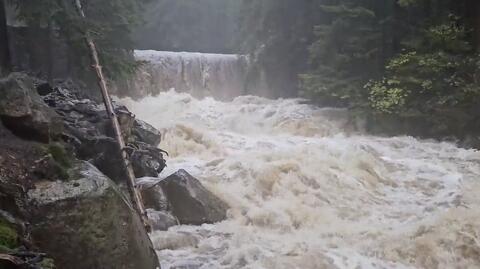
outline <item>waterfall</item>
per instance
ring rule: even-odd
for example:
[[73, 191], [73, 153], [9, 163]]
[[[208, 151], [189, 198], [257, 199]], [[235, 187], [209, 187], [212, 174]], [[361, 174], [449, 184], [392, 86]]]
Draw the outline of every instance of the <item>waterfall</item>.
[[196, 97], [214, 96], [222, 100], [230, 100], [235, 97], [244, 94], [245, 84], [245, 80], [247, 69], [247, 56], [228, 54], [214, 54], [183, 52], [173, 52], [144, 50], [146, 51], [138, 50], [135, 53], [135, 58], [143, 63], [140, 68], [135, 79], [135, 85], [132, 87], [135, 91], [135, 95], [143, 96], [160, 94], [159, 92], [174, 89], [178, 92], [186, 92], [191, 94]]

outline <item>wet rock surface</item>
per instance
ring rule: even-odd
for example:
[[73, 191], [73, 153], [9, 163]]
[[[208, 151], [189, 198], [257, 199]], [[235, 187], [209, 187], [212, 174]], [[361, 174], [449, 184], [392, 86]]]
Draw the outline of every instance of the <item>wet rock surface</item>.
[[[91, 162], [104, 173], [117, 183], [125, 181], [122, 161], [117, 157], [119, 149], [115, 141], [112, 127], [105, 111], [102, 106], [93, 101], [61, 87], [57, 87], [44, 97], [45, 102], [63, 117], [65, 125], [64, 139], [74, 146], [78, 157]], [[130, 156], [136, 177], [157, 176], [166, 166], [163, 152], [157, 148], [161, 138], [160, 132], [146, 123], [136, 119], [133, 114], [129, 112], [127, 108], [122, 106], [116, 106], [116, 111], [124, 138], [128, 145], [127, 152]]]
[[[5, 216], [11, 221], [16, 240], [8, 238], [8, 249], [0, 239], [0, 266], [31, 266], [38, 268], [140, 268], [150, 269], [159, 268], [159, 263], [151, 242], [140, 218], [132, 208], [128, 195], [121, 191], [123, 169], [118, 157], [119, 149], [115, 142], [109, 120], [102, 106], [66, 85], [55, 87], [22, 74], [14, 74], [0, 81], [0, 224], [4, 225]], [[165, 165], [162, 152], [156, 149], [157, 144], [149, 144], [153, 139], [140, 140], [143, 124], [134, 125], [137, 120], [125, 107], [116, 107], [122, 130], [131, 149], [142, 149], [135, 152], [138, 174], [157, 176]], [[172, 225], [172, 218], [165, 214], [157, 218], [159, 225]], [[143, 133], [155, 133], [150, 129]], [[25, 263], [26, 259], [33, 262]]]
[[137, 185], [141, 186], [141, 191], [145, 207], [151, 209], [158, 211], [168, 211], [170, 207], [166, 196], [162, 188], [159, 184], [159, 178], [141, 178], [137, 183]]
[[78, 162], [72, 170], [73, 177], [70, 181], [64, 182], [58, 181], [54, 182], [48, 181], [37, 182], [34, 189], [28, 191], [28, 199], [34, 206], [32, 214], [32, 238], [41, 248], [51, 254], [58, 268], [113, 268], [140, 268], [151, 269], [159, 266], [156, 256], [139, 216], [135, 214], [127, 199], [111, 180], [105, 176], [92, 165], [86, 162]]
[[133, 133], [137, 139], [138, 140], [154, 146], [158, 146], [158, 145], [161, 141], [161, 134], [159, 131], [149, 124], [141, 120], [136, 119], [138, 120], [135, 120], [133, 129]]
[[178, 219], [181, 224], [192, 225], [199, 225], [207, 223], [215, 223], [225, 220], [228, 207], [226, 203], [221, 200], [203, 186], [199, 181], [184, 170], [180, 170], [160, 182], [160, 185], [168, 200], [173, 215]]
[[178, 220], [168, 212], [164, 211], [160, 211], [148, 210], [148, 216], [153, 230], [158, 231], [166, 231], [171, 227], [178, 225], [179, 225]]
[[43, 142], [49, 142], [51, 138], [61, 132], [61, 124], [60, 119], [56, 113], [45, 104], [39, 94], [37, 93], [32, 79], [25, 75], [20, 73], [12, 73], [7, 77], [0, 80], [0, 118], [5, 126], [9, 129], [16, 135], [25, 139], [33, 140]]

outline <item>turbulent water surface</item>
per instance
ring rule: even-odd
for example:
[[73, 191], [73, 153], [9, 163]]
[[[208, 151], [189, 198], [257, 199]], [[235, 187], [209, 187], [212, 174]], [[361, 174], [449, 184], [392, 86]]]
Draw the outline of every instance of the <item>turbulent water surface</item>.
[[163, 177], [180, 168], [185, 168], [230, 205], [229, 219], [221, 223], [199, 227], [181, 226], [172, 228], [166, 232], [155, 232], [152, 237], [164, 269], [175, 268], [267, 268], [273, 269], [346, 268], [480, 268], [480, 179], [479, 152], [461, 149], [452, 144], [418, 140], [408, 137], [381, 138], [350, 132], [345, 111], [313, 108], [296, 100], [269, 100], [251, 96], [239, 97], [231, 102], [222, 102], [209, 98], [198, 100], [185, 93], [170, 91], [138, 101], [123, 100], [137, 115], [163, 131], [164, 137], [161, 147], [170, 152], [169, 166]]
[[[153, 232], [152, 238], [164, 269], [180, 268], [185, 269], [247, 268], [258, 269], [387, 268], [480, 268], [480, 152], [461, 149], [452, 144], [432, 141], [422, 141], [409, 137], [381, 138], [354, 132], [346, 111], [317, 108], [302, 104], [300, 100], [270, 100], [252, 96], [239, 97], [229, 102], [221, 102], [211, 98], [197, 99], [186, 93], [178, 93], [172, 90], [140, 101], [121, 100], [138, 116], [161, 130], [164, 135], [161, 147], [169, 152], [168, 168], [160, 177], [165, 177], [182, 167], [195, 176], [207, 187], [230, 205], [229, 216], [226, 221], [213, 225], [172, 227], [168, 232]], [[174, 66], [182, 62], [195, 62], [225, 68], [224, 63], [232, 63], [236, 57], [231, 55], [189, 55], [151, 51], [142, 53], [142, 59], [149, 60], [152, 73], [174, 72], [167, 77], [175, 77]], [[237, 90], [226, 86], [223, 93], [210, 92], [220, 98], [238, 95]], [[155, 87], [164, 88], [165, 77], [158, 80], [139, 82]], [[224, 79], [214, 79], [221, 84], [217, 88], [234, 78], [236, 70]], [[210, 76], [211, 72], [202, 73], [207, 69], [189, 67], [193, 73], [197, 72]], [[199, 82], [194, 78], [184, 77], [191, 82]]]

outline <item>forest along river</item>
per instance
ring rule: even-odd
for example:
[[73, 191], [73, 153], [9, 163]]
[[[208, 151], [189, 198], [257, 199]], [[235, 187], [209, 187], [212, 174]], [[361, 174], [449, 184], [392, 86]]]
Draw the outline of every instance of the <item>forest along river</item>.
[[230, 205], [229, 218], [224, 222], [213, 225], [175, 227], [166, 232], [154, 232], [152, 238], [164, 269], [175, 268], [268, 268], [274, 269], [361, 268], [480, 268], [480, 155], [477, 151], [461, 149], [452, 144], [418, 140], [408, 137], [381, 138], [349, 132], [346, 111], [315, 108], [301, 103], [297, 100], [270, 100], [252, 96], [239, 97], [231, 102], [222, 102], [209, 98], [198, 100], [185, 93], [170, 91], [138, 102], [127, 99], [121, 100], [139, 116], [163, 131], [164, 137], [161, 146], [171, 154], [167, 169], [161, 176], [166, 176], [182, 167], [201, 180], [206, 186]]

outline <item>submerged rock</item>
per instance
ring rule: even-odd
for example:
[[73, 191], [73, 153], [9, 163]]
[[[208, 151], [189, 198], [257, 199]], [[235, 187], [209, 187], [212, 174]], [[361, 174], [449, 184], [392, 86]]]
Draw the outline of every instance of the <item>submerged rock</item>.
[[148, 216], [149, 219], [153, 230], [156, 231], [166, 231], [171, 227], [175, 226], [179, 224], [176, 218], [169, 213], [164, 211], [160, 211], [150, 210], [151, 209], [147, 210]]
[[37, 182], [34, 189], [30, 190], [27, 195], [32, 207], [31, 231], [33, 240], [40, 248], [48, 253], [54, 258], [57, 268], [68, 268], [73, 269], [96, 268], [152, 269], [159, 268], [158, 259], [140, 218], [133, 210], [132, 206], [113, 182], [101, 173], [92, 165], [86, 162], [78, 162], [71, 171], [71, 180], [67, 182], [55, 182], [47, 181]]
[[161, 186], [157, 184], [158, 182], [158, 178], [142, 178], [137, 182], [137, 186], [140, 186], [144, 204], [146, 208], [152, 209], [158, 211], [168, 211], [169, 207], [167, 198]]
[[5, 126], [9, 129], [16, 135], [25, 139], [33, 140], [48, 143], [51, 137], [60, 133], [62, 124], [58, 115], [44, 103], [42, 99], [35, 89], [32, 79], [25, 74], [17, 73], [12, 73], [6, 78], [0, 80], [0, 117]]
[[225, 220], [228, 207], [226, 203], [221, 200], [203, 186], [199, 181], [184, 170], [179, 170], [161, 182], [160, 185], [166, 195], [173, 214], [178, 219], [181, 224], [192, 225], [199, 225], [207, 223], [215, 223]]

